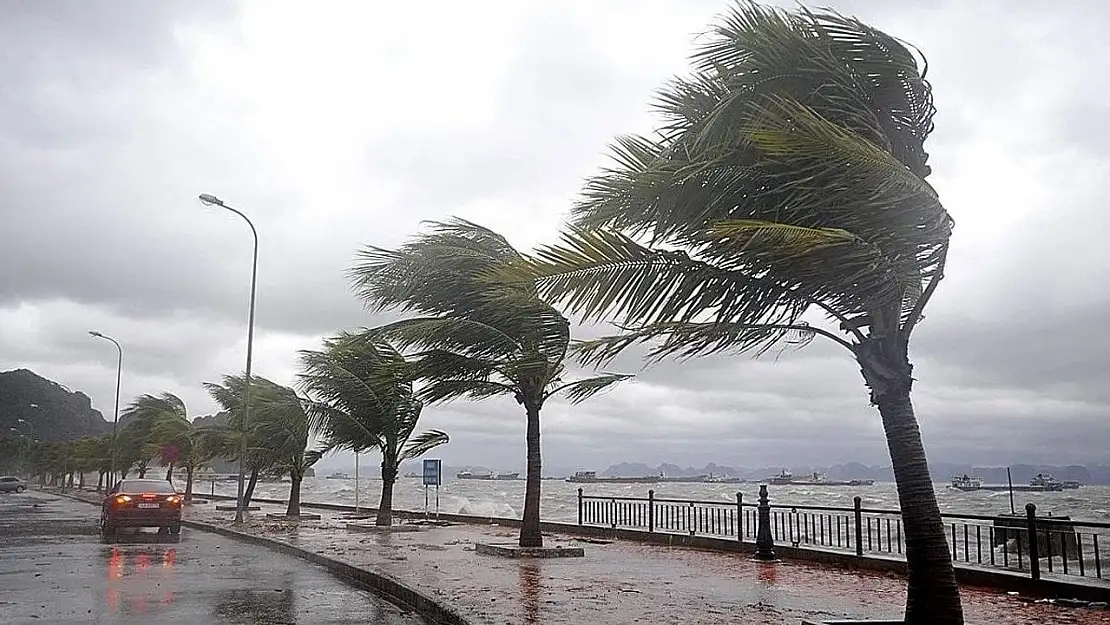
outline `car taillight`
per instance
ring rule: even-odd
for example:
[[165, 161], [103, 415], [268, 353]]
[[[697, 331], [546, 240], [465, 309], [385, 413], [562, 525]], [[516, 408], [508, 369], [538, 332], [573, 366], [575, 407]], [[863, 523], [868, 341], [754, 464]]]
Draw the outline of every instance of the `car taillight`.
[[114, 498], [114, 506], [122, 506], [126, 504], [131, 501], [131, 497], [124, 495], [119, 495]]
[[180, 505], [181, 501], [180, 497], [176, 495], [173, 495], [166, 498], [166, 502], [172, 505]]

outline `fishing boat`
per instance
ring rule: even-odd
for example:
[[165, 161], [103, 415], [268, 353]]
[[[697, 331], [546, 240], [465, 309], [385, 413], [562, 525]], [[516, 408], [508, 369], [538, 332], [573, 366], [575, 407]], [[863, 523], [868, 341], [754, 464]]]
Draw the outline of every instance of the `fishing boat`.
[[326, 479], [351, 479], [348, 473], [340, 472], [335, 472], [326, 476]]
[[618, 477], [598, 477], [595, 471], [579, 471], [570, 477], [566, 478], [566, 482], [579, 483], [658, 483], [662, 478], [658, 476]]

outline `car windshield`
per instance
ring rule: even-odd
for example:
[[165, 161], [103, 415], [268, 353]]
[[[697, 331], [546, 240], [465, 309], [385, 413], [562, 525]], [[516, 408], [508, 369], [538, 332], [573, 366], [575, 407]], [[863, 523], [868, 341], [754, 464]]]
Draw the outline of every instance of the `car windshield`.
[[147, 493], [170, 494], [175, 493], [175, 489], [169, 481], [161, 480], [124, 480], [120, 485], [118, 492], [125, 493]]

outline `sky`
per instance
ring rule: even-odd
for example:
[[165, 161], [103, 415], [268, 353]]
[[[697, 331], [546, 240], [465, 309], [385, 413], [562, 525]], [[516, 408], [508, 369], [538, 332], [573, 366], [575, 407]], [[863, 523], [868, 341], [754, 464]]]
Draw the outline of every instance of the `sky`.
[[[325, 335], [378, 323], [351, 294], [344, 272], [363, 245], [395, 247], [428, 221], [460, 216], [500, 231], [521, 250], [553, 242], [585, 179], [607, 163], [607, 147], [618, 134], [651, 132], [657, 122], [649, 103], [666, 79], [686, 72], [698, 37], [730, 4], [724, 0], [499, 1], [378, 3], [278, 1], [15, 0], [0, 4], [0, 368], [27, 368], [87, 394], [110, 419], [114, 399], [115, 349], [86, 333], [98, 329], [125, 347], [121, 402], [167, 390], [184, 398], [193, 416], [216, 410], [201, 385], [244, 367], [251, 233], [235, 214], [201, 206], [196, 195], [211, 192], [251, 216], [260, 238], [254, 372], [285, 384], [296, 382], [299, 350], [317, 348]], [[933, 184], [956, 223], [946, 276], [914, 337], [915, 406], [930, 457], [944, 462], [1110, 462], [1110, 338], [1105, 331], [1110, 216], [1103, 208], [1102, 181], [1110, 177], [1110, 107], [1100, 77], [1110, 74], [1110, 47], [1101, 29], [1110, 7], [1076, 0], [1042, 10], [1034, 2], [937, 0], [828, 3], [919, 47], [927, 57], [937, 111], [929, 150]], [[549, 402], [543, 414], [545, 464], [600, 470], [617, 461], [761, 466], [888, 461], [882, 430], [852, 357], [841, 348], [818, 341], [801, 351], [759, 360], [731, 354], [644, 368], [633, 354], [609, 368], [638, 374], [636, 380], [580, 406]], [[524, 415], [514, 401], [438, 405], [425, 410], [424, 426], [447, 430], [453, 441], [436, 452], [446, 463], [518, 470], [524, 465]]]

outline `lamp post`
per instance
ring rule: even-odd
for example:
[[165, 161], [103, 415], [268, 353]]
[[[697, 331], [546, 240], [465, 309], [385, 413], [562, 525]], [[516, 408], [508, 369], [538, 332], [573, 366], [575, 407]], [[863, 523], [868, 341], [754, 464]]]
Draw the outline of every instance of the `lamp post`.
[[122, 348], [119, 342], [112, 338], [97, 331], [88, 331], [91, 336], [109, 341], [114, 344], [117, 349], [118, 354], [117, 369], [117, 379], [115, 397], [115, 403], [112, 433], [110, 459], [110, 468], [107, 482], [107, 486], [110, 490], [116, 467], [117, 441], [117, 436], [121, 380], [122, 366]]
[[[28, 432], [25, 436], [21, 434], [24, 439], [23, 462], [25, 466], [30, 463], [30, 454], [31, 442], [34, 438], [33, 433], [33, 424], [25, 419], [17, 418], [17, 424], [27, 425]], [[37, 408], [37, 404], [31, 404], [31, 406]], [[12, 431], [17, 431], [16, 428], [12, 428]]]
[[228, 205], [223, 201], [211, 194], [200, 194], [199, 199], [205, 206], [218, 206], [236, 214], [244, 220], [250, 228], [253, 238], [253, 254], [248, 318], [248, 331], [245, 373], [245, 391], [243, 413], [241, 418], [238, 487], [235, 520], [238, 525], [244, 521], [244, 477], [245, 459], [247, 448], [247, 424], [249, 416], [251, 397], [251, 373], [253, 342], [258, 254], [258, 237], [256, 229], [250, 219], [242, 212]]

